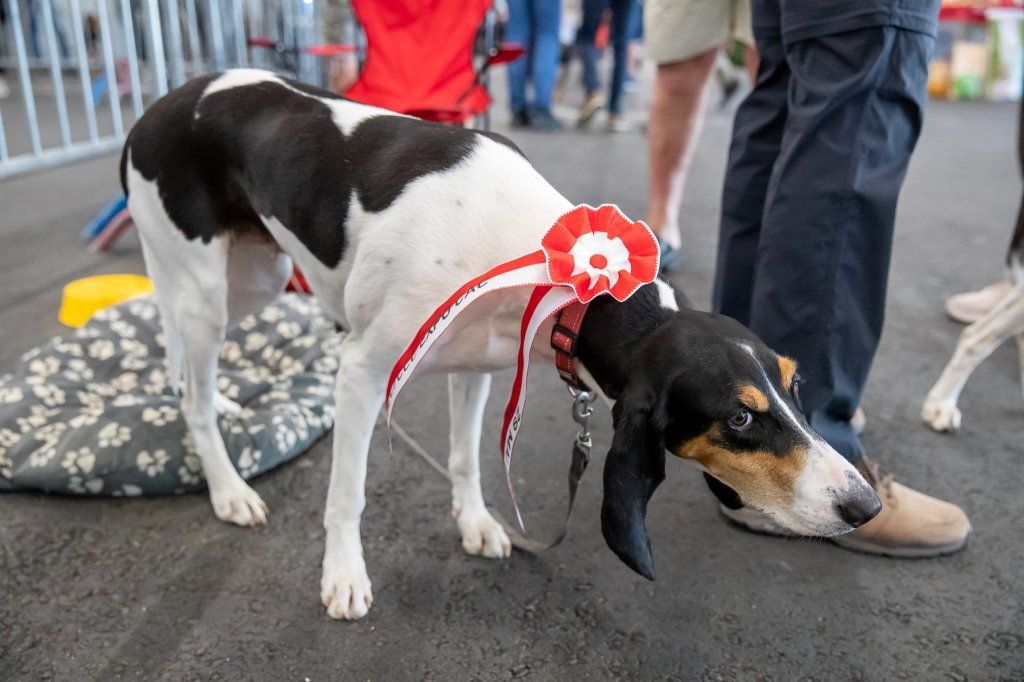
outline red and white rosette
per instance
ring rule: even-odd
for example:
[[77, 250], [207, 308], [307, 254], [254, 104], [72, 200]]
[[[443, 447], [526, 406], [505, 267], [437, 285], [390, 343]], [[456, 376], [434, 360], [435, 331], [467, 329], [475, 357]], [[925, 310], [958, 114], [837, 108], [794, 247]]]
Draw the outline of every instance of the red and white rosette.
[[511, 287], [530, 286], [535, 287], [523, 312], [515, 379], [505, 410], [500, 445], [507, 480], [519, 523], [523, 525], [511, 481], [510, 468], [514, 446], [524, 413], [530, 353], [535, 335], [546, 319], [574, 301], [585, 303], [602, 294], [609, 294], [619, 301], [625, 301], [641, 286], [654, 280], [659, 270], [660, 256], [657, 241], [645, 222], [629, 220], [615, 205], [605, 204], [596, 208], [586, 205], [579, 205], [559, 218], [541, 240], [541, 249], [498, 266], [466, 283], [450, 296], [427, 320], [393, 367], [386, 393], [386, 411], [388, 426], [398, 395], [428, 351], [459, 314], [482, 295]]

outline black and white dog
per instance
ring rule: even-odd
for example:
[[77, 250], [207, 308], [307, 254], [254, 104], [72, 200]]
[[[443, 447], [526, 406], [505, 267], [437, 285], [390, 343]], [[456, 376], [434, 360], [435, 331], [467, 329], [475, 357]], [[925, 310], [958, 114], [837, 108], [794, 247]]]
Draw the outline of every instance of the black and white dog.
[[[154, 104], [130, 132], [120, 169], [162, 315], [171, 377], [184, 380], [182, 409], [201, 459], [216, 516], [242, 526], [266, 523], [267, 507], [232, 467], [217, 428], [216, 413], [238, 409], [216, 389], [218, 350], [228, 327], [275, 299], [297, 261], [325, 309], [346, 329], [338, 377], [332, 472], [325, 514], [326, 542], [320, 595], [332, 618], [360, 618], [373, 601], [359, 533], [369, 443], [392, 365], [425, 318], [459, 285], [503, 262], [536, 250], [546, 229], [572, 205], [538, 174], [511, 142], [497, 135], [427, 122], [352, 102], [259, 70], [238, 70], [197, 78]], [[605, 466], [602, 528], [609, 545], [630, 567], [652, 578], [650, 545], [644, 522], [647, 502], [664, 476], [664, 450], [692, 461], [789, 528], [808, 535], [838, 535], [870, 519], [880, 507], [877, 496], [852, 467], [809, 428], [799, 408], [795, 363], [777, 355], [743, 327], [725, 317], [679, 309], [672, 287], [658, 280], [621, 304], [606, 296], [592, 303], [582, 327], [577, 355], [583, 378], [614, 402], [615, 433]], [[509, 537], [486, 510], [480, 486], [478, 458], [482, 416], [492, 371], [514, 366], [526, 289], [496, 292], [460, 316], [420, 370], [449, 373], [453, 510], [466, 552], [498, 558], [510, 555]], [[546, 344], [535, 344], [538, 354], [551, 360]]]

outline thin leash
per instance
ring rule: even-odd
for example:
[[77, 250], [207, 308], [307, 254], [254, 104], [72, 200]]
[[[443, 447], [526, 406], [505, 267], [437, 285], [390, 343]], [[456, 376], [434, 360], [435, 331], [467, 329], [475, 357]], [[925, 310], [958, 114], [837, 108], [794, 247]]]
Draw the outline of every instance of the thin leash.
[[[569, 387], [569, 391], [573, 398], [572, 409], [572, 417], [579, 427], [573, 443], [572, 458], [568, 477], [569, 495], [566, 514], [558, 532], [553, 540], [546, 542], [537, 541], [523, 536], [492, 504], [487, 506], [493, 518], [502, 525], [508, 535], [513, 546], [521, 550], [535, 554], [551, 549], [561, 543], [567, 535], [568, 525], [573, 509], [579, 482], [589, 462], [592, 442], [589, 426], [589, 419], [593, 412], [592, 404], [595, 398], [594, 392]], [[392, 420], [391, 428], [408, 446], [413, 453], [419, 457], [450, 483], [451, 479], [447, 469], [402, 427], [396, 420]]]
[[[589, 423], [596, 394], [580, 378], [576, 370], [575, 355], [579, 333], [588, 307], [587, 303], [576, 302], [565, 307], [559, 312], [552, 330], [551, 346], [555, 353], [555, 366], [561, 378], [565, 383], [572, 398], [572, 419], [579, 426], [573, 442], [571, 461], [568, 474], [568, 497], [567, 510], [561, 526], [554, 539], [545, 543], [525, 537], [491, 505], [487, 505], [492, 515], [504, 528], [514, 547], [535, 554], [552, 548], [561, 543], [566, 536], [580, 481], [589, 463], [592, 445]], [[413, 452], [451, 483], [447, 469], [400, 426], [393, 418], [390, 426]]]

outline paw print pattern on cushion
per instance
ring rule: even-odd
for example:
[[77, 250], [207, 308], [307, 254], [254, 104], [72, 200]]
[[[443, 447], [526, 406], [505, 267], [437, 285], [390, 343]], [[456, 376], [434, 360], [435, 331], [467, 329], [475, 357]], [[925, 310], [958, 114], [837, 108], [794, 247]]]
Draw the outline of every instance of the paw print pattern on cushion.
[[[158, 311], [153, 299], [143, 297], [104, 311], [64, 339], [54, 339], [23, 355], [16, 370], [0, 377], [0, 490], [35, 489], [86, 495], [132, 496], [193, 491], [206, 487], [201, 466], [180, 410], [180, 397], [173, 392], [168, 374]], [[227, 337], [221, 351], [218, 390], [242, 406], [241, 411], [218, 418], [230, 457], [244, 478], [257, 475], [304, 451], [333, 426], [334, 384], [341, 338], [314, 299], [287, 293], [259, 314], [246, 317]]]

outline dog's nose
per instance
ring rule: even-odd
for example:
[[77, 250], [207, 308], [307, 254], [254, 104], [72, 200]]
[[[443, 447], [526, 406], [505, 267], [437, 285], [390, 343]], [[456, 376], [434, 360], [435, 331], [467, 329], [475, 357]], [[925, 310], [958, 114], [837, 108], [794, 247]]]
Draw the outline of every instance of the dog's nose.
[[837, 514], [842, 520], [855, 528], [862, 526], [876, 516], [882, 508], [882, 502], [873, 490], [869, 490], [848, 495], [836, 502], [834, 506]]

